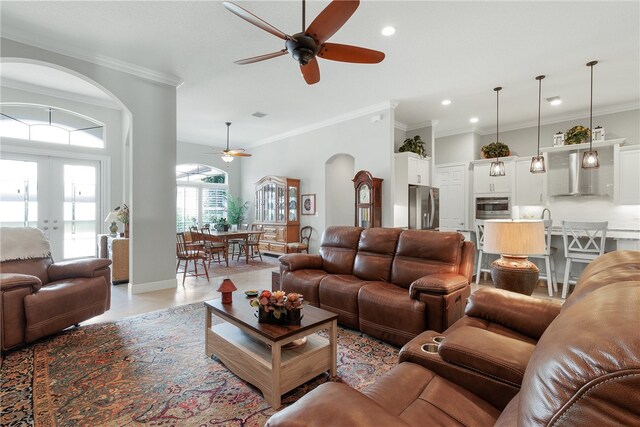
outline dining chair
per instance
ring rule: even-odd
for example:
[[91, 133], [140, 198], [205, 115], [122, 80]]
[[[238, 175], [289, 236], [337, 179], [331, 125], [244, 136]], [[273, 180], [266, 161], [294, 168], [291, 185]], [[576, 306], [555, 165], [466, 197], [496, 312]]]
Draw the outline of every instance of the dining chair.
[[546, 275], [539, 275], [540, 279], [546, 280], [548, 289], [549, 296], [553, 296], [558, 289], [557, 286], [557, 279], [554, 259], [553, 256], [557, 250], [557, 248], [551, 246], [552, 219], [544, 220], [545, 238], [545, 252], [542, 254], [532, 254], [528, 255], [528, 258], [535, 258], [544, 259]]
[[478, 256], [476, 278], [476, 284], [479, 284], [480, 278], [481, 273], [490, 273], [489, 263], [488, 256], [485, 260], [486, 264], [487, 264], [485, 268], [483, 268], [483, 259], [484, 255], [489, 255], [484, 253], [483, 249], [484, 241], [484, 220], [479, 220], [475, 220], [476, 238], [476, 244], [478, 252]]
[[[211, 235], [210, 229], [208, 227], [204, 227], [200, 229], [200, 233], [203, 237], [205, 252], [207, 253], [209, 269], [214, 256], [215, 254], [217, 258], [216, 262], [221, 264], [223, 260], [226, 261], [228, 256], [228, 244], [218, 239]], [[223, 258], [220, 257], [222, 253]]]
[[571, 277], [570, 276], [572, 263], [583, 263], [587, 264], [604, 253], [608, 222], [580, 222], [562, 221], [562, 227], [564, 247], [566, 262], [562, 293], [562, 298], [566, 298], [569, 289]]
[[309, 244], [312, 233], [313, 230], [311, 226], [305, 226], [300, 229], [300, 241], [298, 242], [287, 243], [287, 252], [292, 253], [300, 253], [304, 251], [309, 254]]
[[[182, 284], [184, 286], [185, 279], [188, 272], [189, 261], [193, 261], [194, 267], [194, 273], [188, 273], [196, 277], [205, 275], [209, 281], [209, 277], [206, 262], [207, 256], [202, 245], [197, 243], [188, 243], [184, 233], [177, 233], [176, 251], [178, 260], [176, 268], [176, 274], [178, 272], [181, 261], [185, 261]], [[198, 260], [201, 260], [204, 271], [204, 274], [199, 274], [197, 264]]]
[[[253, 233], [248, 235], [246, 245], [249, 251], [249, 258], [253, 259], [254, 258], [259, 257], [262, 262], [262, 256], [259, 248], [261, 233]], [[245, 250], [245, 245], [240, 245], [238, 255], [238, 261], [243, 254]]]
[[[229, 248], [229, 252], [231, 255], [232, 260], [234, 256], [239, 252], [239, 248], [240, 246], [244, 246], [245, 242], [245, 238], [234, 238], [228, 240]], [[248, 224], [239, 224], [238, 226], [238, 230], [240, 231], [244, 231], [248, 230], [249, 226]], [[236, 253], [236, 248], [238, 248], [238, 250]]]

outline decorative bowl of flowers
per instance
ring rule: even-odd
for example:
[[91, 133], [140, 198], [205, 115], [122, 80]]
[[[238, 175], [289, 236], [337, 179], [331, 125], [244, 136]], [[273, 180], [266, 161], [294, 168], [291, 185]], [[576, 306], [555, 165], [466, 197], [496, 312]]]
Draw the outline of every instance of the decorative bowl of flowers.
[[287, 325], [299, 325], [302, 317], [301, 313], [303, 298], [302, 294], [293, 293], [287, 294], [283, 291], [275, 291], [261, 290], [257, 298], [250, 301], [250, 305], [258, 308], [257, 318], [259, 323], [265, 323]]

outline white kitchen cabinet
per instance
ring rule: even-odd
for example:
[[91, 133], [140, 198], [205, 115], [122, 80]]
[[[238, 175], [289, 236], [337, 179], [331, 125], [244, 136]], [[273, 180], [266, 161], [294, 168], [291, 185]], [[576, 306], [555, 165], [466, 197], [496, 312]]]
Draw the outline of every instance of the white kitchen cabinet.
[[505, 163], [505, 176], [490, 176], [490, 163], [496, 159], [490, 159], [475, 161], [473, 163], [474, 195], [492, 194], [501, 193], [510, 195], [513, 187], [514, 175], [514, 157], [500, 159]]
[[[546, 179], [546, 173], [530, 173], [531, 157], [525, 158], [520, 158], [515, 161], [515, 180], [514, 205], [520, 206], [533, 205], [546, 205]], [[544, 161], [548, 164], [546, 160]]]
[[395, 165], [396, 169], [395, 174], [397, 179], [404, 181], [406, 180], [407, 185], [415, 185], [430, 186], [430, 175], [429, 168], [430, 158], [428, 157], [423, 158], [417, 154], [409, 152], [405, 152], [395, 154]]
[[622, 205], [640, 205], [640, 146], [636, 145], [629, 145], [631, 146], [620, 147], [616, 150], [614, 162], [614, 191], [616, 203]]

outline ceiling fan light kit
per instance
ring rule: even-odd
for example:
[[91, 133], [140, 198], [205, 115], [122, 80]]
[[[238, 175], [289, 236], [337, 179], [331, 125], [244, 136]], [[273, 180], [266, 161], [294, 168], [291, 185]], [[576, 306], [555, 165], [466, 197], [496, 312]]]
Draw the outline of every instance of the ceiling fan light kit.
[[225, 163], [229, 163], [233, 161], [234, 157], [250, 157], [252, 154], [245, 153], [243, 148], [232, 150], [229, 147], [229, 130], [232, 122], [225, 122], [227, 129], [226, 149], [221, 151], [220, 154], [222, 155], [221, 158]]
[[358, 7], [360, 2], [356, 0], [334, 0], [319, 14], [309, 27], [305, 29], [305, 18], [306, 2], [302, 0], [302, 32], [288, 35], [245, 9], [231, 2], [222, 2], [225, 8], [239, 17], [273, 35], [285, 40], [285, 48], [280, 51], [235, 61], [236, 64], [244, 65], [278, 57], [290, 53], [299, 64], [304, 80], [310, 85], [319, 82], [320, 78], [319, 68], [316, 57], [342, 62], [359, 63], [379, 63], [386, 57], [382, 52], [350, 45], [330, 43], [324, 43], [340, 29], [353, 14]]

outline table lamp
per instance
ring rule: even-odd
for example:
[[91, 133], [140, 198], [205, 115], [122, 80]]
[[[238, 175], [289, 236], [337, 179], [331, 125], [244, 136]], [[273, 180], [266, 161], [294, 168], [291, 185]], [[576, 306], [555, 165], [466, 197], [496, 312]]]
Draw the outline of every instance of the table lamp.
[[112, 236], [117, 236], [118, 232], [117, 220], [118, 221], [119, 220], [116, 211], [111, 211], [105, 219], [104, 222], [107, 223], [111, 223], [109, 227]]
[[545, 252], [544, 226], [543, 220], [487, 220], [484, 224], [484, 241], [483, 252], [488, 253], [496, 253], [502, 256], [493, 262], [490, 269], [493, 283], [498, 288], [528, 295], [532, 294], [537, 284], [539, 276], [539, 270], [537, 266], [526, 258], [530, 254], [541, 254]]

